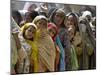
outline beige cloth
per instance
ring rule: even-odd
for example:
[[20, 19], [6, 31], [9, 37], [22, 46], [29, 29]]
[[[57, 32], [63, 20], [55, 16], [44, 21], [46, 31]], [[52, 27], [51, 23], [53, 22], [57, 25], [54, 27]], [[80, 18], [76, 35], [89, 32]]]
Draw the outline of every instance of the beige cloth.
[[53, 40], [51, 38], [48, 33], [44, 32], [41, 32], [40, 35], [38, 42], [39, 56], [39, 72], [44, 72], [48, 70], [49, 71], [54, 71], [55, 57], [56, 54], [55, 53], [56, 51]]

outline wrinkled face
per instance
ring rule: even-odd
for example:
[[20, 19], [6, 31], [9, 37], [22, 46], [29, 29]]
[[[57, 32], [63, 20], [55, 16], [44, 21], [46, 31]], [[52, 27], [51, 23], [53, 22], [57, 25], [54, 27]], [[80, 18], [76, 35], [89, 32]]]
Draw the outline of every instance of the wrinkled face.
[[36, 23], [36, 24], [39, 29], [47, 29], [47, 21], [43, 19], [42, 19], [40, 20]]
[[34, 38], [36, 31], [36, 29], [32, 26], [30, 26], [26, 29], [25, 34], [25, 38], [29, 40], [30, 39]]
[[54, 17], [54, 21], [56, 25], [61, 25], [64, 19], [64, 16], [60, 15], [62, 14], [56, 13]]
[[71, 15], [69, 15], [67, 21], [67, 27], [69, 27], [71, 25], [75, 25], [75, 20], [73, 16]]
[[69, 27], [68, 30], [69, 36], [71, 41], [74, 37], [74, 35], [75, 31], [73, 27]]
[[48, 29], [49, 33], [50, 36], [53, 37], [56, 35], [56, 32], [54, 28], [50, 29]]

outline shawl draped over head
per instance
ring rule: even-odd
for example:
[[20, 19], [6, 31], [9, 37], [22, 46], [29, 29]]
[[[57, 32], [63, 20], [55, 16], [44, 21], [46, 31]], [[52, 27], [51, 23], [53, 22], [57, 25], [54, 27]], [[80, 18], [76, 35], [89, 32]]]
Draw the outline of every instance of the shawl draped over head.
[[92, 13], [89, 11], [84, 11], [82, 15], [83, 18], [86, 18], [87, 15], [89, 15], [91, 19], [92, 17]]
[[37, 26], [35, 24], [31, 23], [27, 23], [21, 28], [22, 32], [26, 32], [25, 31], [29, 26], [33, 26], [37, 31]]
[[55, 12], [58, 13], [65, 17], [65, 12], [61, 9], [59, 9]]
[[35, 24], [40, 20], [43, 19], [47, 21], [47, 18], [45, 16], [41, 15], [37, 16], [36, 16], [33, 21], [34, 25]]
[[73, 12], [69, 13], [66, 15], [65, 24], [66, 22], [67, 21], [69, 16], [72, 15], [74, 18], [75, 25], [75, 29], [78, 30], [79, 29], [78, 26], [79, 18], [77, 14]]
[[56, 33], [52, 38], [54, 42], [57, 35], [58, 31], [57, 26], [53, 23], [48, 23], [48, 31], [49, 29], [53, 29], [57, 32]]
[[[70, 43], [67, 29], [65, 28], [64, 21], [63, 22], [60, 27], [59, 30], [58, 34], [61, 41], [61, 43], [64, 49], [65, 55], [65, 70], [70, 70], [71, 68], [71, 58], [70, 60], [71, 56], [70, 57], [71, 50], [70, 52], [71, 47]], [[63, 16], [65, 21], [65, 16], [66, 16], [63, 10], [61, 9], [55, 9], [52, 13], [49, 19], [50, 19], [51, 22], [56, 23], [54, 21], [54, 17], [56, 13], [62, 14], [60, 15]]]
[[54, 17], [54, 15], [57, 13], [61, 15], [63, 17], [64, 17], [65, 20], [65, 12], [61, 9], [54, 9], [54, 10], [49, 18], [50, 21], [54, 23], [54, 19], [53, 21]]
[[[55, 57], [55, 52], [56, 52], [53, 40], [52, 39], [49, 35], [47, 29], [43, 29], [43, 31], [40, 31], [38, 28], [37, 32], [38, 38], [37, 43], [38, 43], [39, 57], [39, 61], [40, 59], [43, 64], [43, 66], [44, 64], [49, 71], [54, 71]], [[33, 21], [34, 24], [38, 24], [36, 23], [42, 19], [46, 20], [47, 22], [47, 18], [43, 16], [39, 15], [41, 16], [37, 16]]]
[[[33, 40], [34, 41], [28, 40], [25, 41], [31, 46], [31, 53], [30, 58], [34, 61], [33, 65], [34, 63], [34, 72], [38, 72], [38, 50], [36, 40], [36, 35]], [[24, 33], [26, 29], [30, 26], [33, 26], [37, 31], [37, 26], [35, 24], [31, 23], [27, 23], [21, 28], [22, 32], [23, 35], [23, 31]]]

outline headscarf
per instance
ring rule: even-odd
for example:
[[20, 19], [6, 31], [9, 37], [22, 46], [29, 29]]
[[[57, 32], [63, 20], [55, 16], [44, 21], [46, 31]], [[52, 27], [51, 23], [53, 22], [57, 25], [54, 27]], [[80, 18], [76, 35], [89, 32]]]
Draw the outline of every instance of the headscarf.
[[[56, 12], [59, 13], [57, 12], [61, 13], [64, 18], [64, 19], [59, 29], [59, 33], [58, 34], [61, 41], [61, 43], [64, 49], [65, 53], [65, 64], [63, 65], [63, 69], [62, 69], [63, 71], [65, 66], [66, 69], [64, 70], [70, 70], [71, 66], [70, 59], [70, 51], [71, 47], [70, 43], [67, 29], [65, 27], [64, 22], [65, 18], [65, 14], [63, 10], [61, 9], [55, 9], [52, 13], [49, 19], [50, 19], [51, 22], [56, 23], [54, 21], [54, 17], [56, 14]], [[64, 52], [63, 51], [63, 53], [64, 53]]]
[[[52, 13], [49, 19], [50, 19], [50, 21], [54, 23], [53, 18], [54, 20], [54, 15], [57, 13], [63, 16], [65, 20], [65, 12], [61, 9], [54, 9], [52, 12]], [[63, 24], [61, 25], [64, 25], [64, 21]]]
[[82, 15], [83, 18], [86, 18], [86, 16], [90, 16], [90, 19], [92, 19], [92, 13], [89, 11], [84, 11]]
[[58, 13], [65, 17], [65, 12], [61, 9], [59, 9], [55, 12]]
[[35, 24], [40, 20], [43, 19], [47, 21], [47, 18], [45, 16], [41, 15], [40, 15], [36, 17], [35, 17], [33, 21], [34, 25]]
[[[55, 48], [53, 40], [51, 38], [48, 33], [47, 29], [45, 29], [42, 31], [41, 32], [38, 28], [37, 32], [38, 38], [37, 42], [38, 44], [39, 56], [39, 60], [41, 60], [43, 64], [43, 66], [44, 64], [49, 71], [54, 71], [55, 55]], [[39, 15], [41, 16], [37, 16], [33, 21], [34, 24], [38, 24], [36, 23], [41, 20], [42, 19], [43, 19], [47, 21], [47, 18], [43, 16]]]
[[52, 38], [54, 42], [55, 40], [56, 35], [57, 37], [58, 31], [57, 26], [53, 23], [48, 23], [48, 31], [49, 29], [53, 29], [57, 32], [56, 33]]
[[35, 24], [31, 23], [26, 23], [21, 29], [23, 33], [29, 26], [33, 26], [37, 31], [37, 26]]
[[65, 23], [66, 21], [71, 14], [73, 17], [75, 17], [75, 29], [78, 30], [79, 28], [78, 27], [79, 19], [77, 14], [73, 12], [69, 13], [66, 15]]
[[[26, 40], [27, 44], [28, 42], [29, 44], [30, 45], [32, 49], [31, 48], [31, 53], [30, 58], [34, 61], [33, 65], [34, 63], [34, 72], [38, 72], [38, 50], [36, 40], [36, 36], [35, 36], [33, 41], [29, 40]], [[30, 26], [33, 26], [37, 31], [37, 26], [35, 24], [31, 23], [26, 23], [21, 29], [22, 31], [22, 35], [24, 33], [26, 29]]]

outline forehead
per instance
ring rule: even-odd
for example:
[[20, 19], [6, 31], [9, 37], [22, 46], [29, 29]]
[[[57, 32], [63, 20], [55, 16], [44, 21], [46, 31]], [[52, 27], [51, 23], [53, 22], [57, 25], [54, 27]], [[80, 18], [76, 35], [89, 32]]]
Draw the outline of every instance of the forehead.
[[61, 13], [57, 12], [56, 12], [56, 15], [63, 17], [65, 16]]
[[48, 22], [44, 19], [41, 19], [37, 22], [46, 22], [46, 23]]
[[35, 29], [36, 30], [34, 26], [30, 25], [28, 28], [28, 29], [33, 30]]
[[73, 15], [69, 15], [68, 18], [69, 19], [74, 19], [74, 16]]
[[56, 31], [56, 29], [52, 27], [53, 28], [48, 28], [48, 30]]

